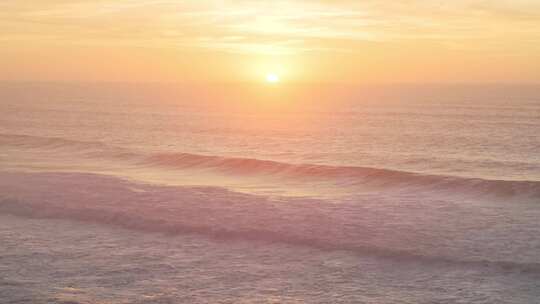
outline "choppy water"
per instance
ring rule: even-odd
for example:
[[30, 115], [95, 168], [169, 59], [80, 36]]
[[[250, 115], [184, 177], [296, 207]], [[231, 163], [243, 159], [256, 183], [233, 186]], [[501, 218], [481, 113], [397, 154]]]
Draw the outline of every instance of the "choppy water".
[[148, 303], [509, 303], [538, 303], [540, 294], [540, 87], [531, 86], [374, 87], [260, 88], [246, 92], [238, 87], [217, 86], [202, 88], [149, 85], [118, 85], [2, 84], [0, 88], [0, 242], [0, 297], [13, 302]]

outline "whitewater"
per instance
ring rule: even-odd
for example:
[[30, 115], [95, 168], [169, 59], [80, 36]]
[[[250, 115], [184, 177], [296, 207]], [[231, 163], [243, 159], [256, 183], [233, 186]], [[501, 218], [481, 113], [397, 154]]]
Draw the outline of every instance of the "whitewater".
[[285, 96], [271, 96], [280, 102], [243, 100], [241, 90], [219, 85], [212, 96], [192, 88], [134, 84], [27, 84], [1, 84], [0, 89], [0, 303], [147, 303], [536, 303], [540, 302], [540, 87], [532, 86], [377, 87], [373, 88], [323, 87], [284, 102]]

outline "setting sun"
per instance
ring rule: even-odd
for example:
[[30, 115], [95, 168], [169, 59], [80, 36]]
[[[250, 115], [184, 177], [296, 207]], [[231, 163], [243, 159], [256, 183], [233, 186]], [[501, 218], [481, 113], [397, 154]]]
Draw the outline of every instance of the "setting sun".
[[270, 73], [266, 75], [266, 81], [270, 83], [276, 83], [280, 81], [280, 77], [276, 74], [274, 73]]

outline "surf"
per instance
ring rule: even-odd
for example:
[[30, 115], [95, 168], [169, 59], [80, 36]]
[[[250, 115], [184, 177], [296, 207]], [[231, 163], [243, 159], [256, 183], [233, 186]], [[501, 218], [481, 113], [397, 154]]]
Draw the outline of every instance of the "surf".
[[[370, 197], [336, 205], [323, 200], [303, 198], [276, 198], [233, 192], [226, 189], [213, 187], [173, 187], [142, 184], [101, 175], [74, 173], [1, 173], [0, 178], [0, 213], [23, 217], [68, 220], [115, 226], [138, 231], [173, 235], [182, 234], [195, 234], [219, 240], [279, 243], [331, 251], [347, 251], [362, 255], [370, 255], [397, 260], [424, 263], [447, 263], [469, 267], [486, 267], [509, 271], [540, 273], [540, 264], [533, 244], [525, 244], [517, 237], [497, 235], [499, 242], [481, 243], [481, 239], [492, 236], [489, 231], [473, 230], [467, 226], [476, 222], [475, 215], [464, 213], [460, 206], [450, 202], [432, 201], [417, 201], [411, 205], [405, 201], [373, 201]], [[427, 217], [442, 212], [455, 217], [460, 214], [463, 227], [456, 228], [451, 218], [441, 219]], [[505, 249], [508, 242], [520, 252], [520, 259], [516, 260], [514, 254]], [[391, 216], [393, 208], [400, 208], [400, 217], [395, 219]], [[516, 214], [510, 217], [516, 222], [525, 220]], [[419, 213], [425, 218], [421, 221], [414, 220]], [[378, 209], [386, 210], [382, 218], [378, 213]], [[396, 228], [386, 228], [386, 224], [391, 222]], [[478, 220], [487, 221], [483, 216]], [[418, 229], [423, 231], [420, 238]]]
[[[389, 169], [354, 166], [338, 166], [319, 164], [299, 164], [251, 158], [230, 157], [177, 152], [141, 151], [109, 145], [99, 142], [83, 141], [53, 137], [45, 137], [11, 134], [0, 134], [0, 145], [15, 148], [17, 152], [23, 153], [27, 151], [50, 153], [55, 157], [66, 155], [60, 159], [86, 160], [90, 162], [105, 162], [101, 165], [105, 171], [112, 164], [116, 164], [127, 169], [154, 172], [161, 170], [171, 172], [174, 178], [174, 172], [183, 173], [193, 176], [200, 174], [224, 177], [239, 183], [244, 177], [250, 180], [245, 182], [254, 183], [288, 184], [300, 187], [326, 187], [352, 195], [357, 191], [385, 191], [398, 194], [415, 194], [451, 196], [457, 198], [480, 199], [510, 202], [540, 202], [540, 181], [522, 180], [497, 180], [469, 177], [438, 175]], [[77, 171], [76, 167], [71, 171]]]

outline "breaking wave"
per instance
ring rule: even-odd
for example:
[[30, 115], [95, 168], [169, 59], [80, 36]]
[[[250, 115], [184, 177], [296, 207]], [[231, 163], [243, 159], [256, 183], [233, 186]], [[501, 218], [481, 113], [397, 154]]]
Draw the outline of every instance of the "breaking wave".
[[[237, 193], [214, 187], [170, 187], [136, 184], [111, 177], [88, 174], [60, 173], [4, 173], [0, 179], [0, 214], [8, 214], [22, 217], [72, 220], [117, 226], [132, 230], [172, 234], [195, 234], [226, 241], [248, 241], [285, 244], [314, 248], [320, 250], [336, 250], [396, 260], [422, 263], [449, 264], [467, 267], [485, 267], [498, 269], [502, 271], [514, 271], [540, 274], [540, 263], [536, 259], [525, 258], [521, 261], [513, 261], [513, 255], [496, 256], [497, 244], [487, 244], [468, 239], [464, 244], [473, 244], [470, 248], [459, 243], [459, 238], [468, 237], [449, 229], [444, 236], [450, 243], [437, 237], [444, 229], [445, 222], [431, 223], [429, 231], [420, 223], [386, 232], [384, 221], [371, 211], [360, 206], [343, 204], [338, 207], [320, 201], [291, 198], [278, 202], [262, 196]], [[409, 210], [403, 209], [401, 220], [406, 224]], [[424, 230], [418, 235], [417, 226]], [[523, 256], [527, 257], [527, 252], [520, 252]]]
[[51, 137], [40, 137], [21, 135], [0, 134], [0, 146], [14, 146], [25, 149], [37, 149], [67, 152], [72, 156], [116, 161], [130, 167], [175, 170], [197, 170], [219, 174], [285, 180], [308, 183], [315, 182], [327, 182], [339, 187], [377, 190], [384, 189], [389, 189], [411, 193], [425, 192], [450, 194], [455, 196], [509, 200], [513, 198], [530, 201], [540, 201], [540, 181], [495, 180], [417, 173], [379, 168], [306, 164], [294, 164], [261, 159], [227, 157], [186, 153], [151, 153], [110, 146], [99, 142], [90, 142]]

